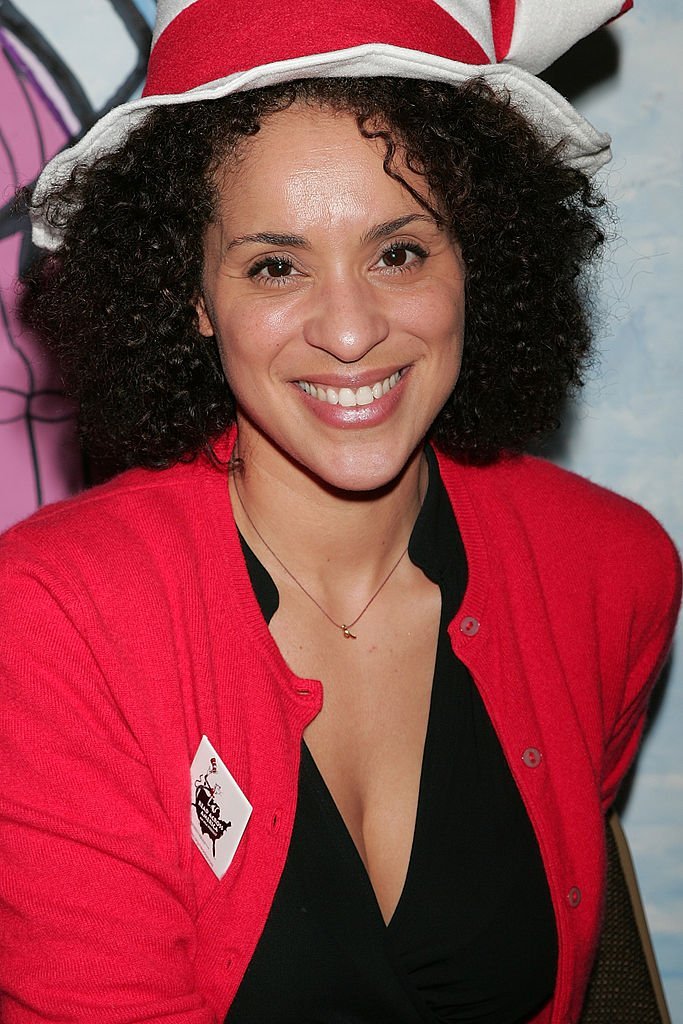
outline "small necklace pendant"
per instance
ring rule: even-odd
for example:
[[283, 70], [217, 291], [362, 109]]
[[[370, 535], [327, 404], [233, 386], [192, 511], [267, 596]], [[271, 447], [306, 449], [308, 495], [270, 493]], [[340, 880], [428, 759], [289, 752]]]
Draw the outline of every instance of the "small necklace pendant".
[[350, 632], [350, 629], [344, 624], [341, 628], [344, 638], [357, 639], [356, 635]]

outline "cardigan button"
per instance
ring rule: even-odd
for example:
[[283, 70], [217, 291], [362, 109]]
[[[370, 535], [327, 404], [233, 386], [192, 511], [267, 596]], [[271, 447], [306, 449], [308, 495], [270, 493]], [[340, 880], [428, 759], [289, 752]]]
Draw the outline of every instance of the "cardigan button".
[[541, 752], [536, 747], [529, 747], [523, 752], [522, 757], [523, 763], [530, 768], [535, 768], [540, 765], [542, 758]]
[[460, 631], [467, 636], [473, 636], [477, 634], [480, 627], [480, 623], [478, 619], [472, 616], [466, 616], [460, 620]]
[[567, 900], [571, 908], [575, 908], [579, 906], [582, 898], [581, 890], [577, 886], [573, 886], [569, 891], [567, 895]]

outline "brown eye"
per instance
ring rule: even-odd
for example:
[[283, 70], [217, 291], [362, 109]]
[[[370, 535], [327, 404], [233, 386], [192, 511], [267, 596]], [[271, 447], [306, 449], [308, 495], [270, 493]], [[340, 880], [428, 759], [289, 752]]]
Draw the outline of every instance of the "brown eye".
[[292, 264], [281, 260], [274, 260], [266, 265], [268, 276], [276, 278], [288, 276], [292, 270]]
[[379, 262], [381, 267], [388, 269], [408, 270], [418, 266], [428, 257], [428, 252], [421, 246], [414, 242], [400, 242], [391, 243], [381, 254]]
[[271, 280], [287, 278], [292, 275], [294, 268], [292, 263], [286, 259], [275, 257], [269, 257], [258, 262], [249, 269], [248, 276], [252, 278], [263, 278]]
[[389, 250], [383, 254], [382, 258], [386, 266], [393, 267], [403, 266], [407, 260], [407, 249], [396, 247]]

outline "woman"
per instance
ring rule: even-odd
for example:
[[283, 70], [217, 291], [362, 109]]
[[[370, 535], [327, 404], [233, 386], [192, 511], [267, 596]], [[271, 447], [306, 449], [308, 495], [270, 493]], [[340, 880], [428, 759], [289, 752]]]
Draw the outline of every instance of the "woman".
[[[636, 749], [649, 691], [668, 648], [681, 586], [677, 558], [665, 534], [642, 509], [568, 474], [515, 452], [554, 423], [565, 391], [578, 383], [591, 338], [581, 275], [601, 245], [597, 199], [578, 165], [599, 164], [606, 141], [574, 117], [548, 136], [523, 118], [475, 60], [466, 72], [425, 46], [452, 16], [433, 4], [407, 50], [361, 46], [364, 75], [351, 77], [339, 25], [333, 52], [274, 65], [281, 47], [248, 78], [189, 94], [197, 53], [174, 51], [200, 21], [217, 54], [222, 27], [209, 0], [160, 8], [148, 107], [137, 125], [117, 114], [73, 156], [76, 172], [36, 194], [37, 238], [59, 250], [39, 269], [31, 313], [60, 349], [65, 373], [79, 394], [87, 445], [130, 471], [73, 501], [38, 514], [4, 538], [1, 662], [12, 709], [7, 737], [7, 929], [3, 952], [4, 1021], [274, 1021], [577, 1021], [599, 930], [603, 877], [602, 818]], [[548, 89], [510, 71], [512, 84], [548, 119]], [[276, 38], [300, 53], [296, 17]], [[467, 34], [449, 25], [456, 57]]]

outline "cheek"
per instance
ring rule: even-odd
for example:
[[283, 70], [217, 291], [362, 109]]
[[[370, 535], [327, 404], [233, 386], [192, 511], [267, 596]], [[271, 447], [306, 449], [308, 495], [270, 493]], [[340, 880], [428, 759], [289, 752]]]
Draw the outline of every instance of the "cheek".
[[424, 297], [424, 301], [414, 310], [413, 319], [416, 328], [449, 360], [453, 354], [460, 354], [464, 332], [464, 297], [462, 288], [452, 286], [436, 289], [429, 295]]
[[219, 351], [224, 374], [228, 384], [236, 400], [244, 390], [250, 377], [255, 377], [257, 373], [258, 353], [252, 343], [250, 352], [242, 345], [240, 337], [235, 335], [227, 336], [223, 334], [219, 340]]
[[288, 331], [276, 312], [257, 309], [250, 312], [242, 310], [234, 314], [229, 320], [224, 319], [217, 332], [218, 347], [224, 374], [237, 405], [252, 411], [267, 395], [270, 383], [287, 375], [283, 350], [287, 351]]
[[428, 325], [431, 353], [434, 358], [433, 364], [439, 380], [439, 392], [435, 397], [438, 402], [445, 402], [457, 383], [461, 368], [464, 336], [464, 292], [462, 288], [450, 286], [435, 296], [429, 307], [423, 310], [423, 325]]
[[235, 304], [222, 318], [219, 326], [220, 346], [250, 362], [271, 358], [278, 353], [297, 332], [301, 325], [291, 302], [265, 300]]
[[243, 376], [254, 370], [265, 358], [269, 346], [268, 341], [272, 333], [267, 324], [263, 322], [256, 316], [243, 309], [233, 307], [215, 320], [217, 341], [224, 370], [230, 384], [232, 376]]

